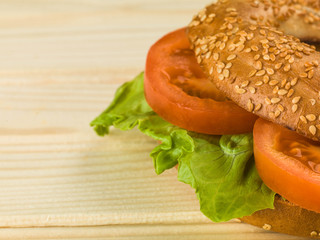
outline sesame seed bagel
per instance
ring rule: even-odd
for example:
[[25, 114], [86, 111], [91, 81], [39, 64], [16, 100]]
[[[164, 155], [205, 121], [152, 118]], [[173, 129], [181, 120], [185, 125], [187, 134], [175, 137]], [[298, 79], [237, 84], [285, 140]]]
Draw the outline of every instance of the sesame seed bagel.
[[195, 53], [198, 62], [208, 76], [225, 95], [243, 108], [264, 118], [296, 131], [300, 134], [315, 140], [320, 140], [320, 73], [319, 69], [320, 53], [312, 46], [300, 41], [320, 41], [320, 17], [318, 13], [319, 1], [285, 0], [280, 1], [266, 0], [221, 0], [216, 3], [208, 6], [194, 17], [188, 28], [188, 36]]
[[241, 220], [252, 225], [264, 228], [265, 230], [269, 230], [288, 234], [293, 235], [307, 237], [320, 238], [320, 213], [318, 213], [304, 209], [289, 202], [276, 195], [274, 206], [274, 209], [268, 209], [257, 211], [253, 215], [241, 218]]

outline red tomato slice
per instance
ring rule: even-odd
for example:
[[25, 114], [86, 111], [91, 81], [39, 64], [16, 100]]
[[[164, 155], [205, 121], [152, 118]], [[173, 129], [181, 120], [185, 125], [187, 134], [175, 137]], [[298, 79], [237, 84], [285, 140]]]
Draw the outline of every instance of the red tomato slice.
[[256, 166], [260, 176], [264, 182], [269, 188], [278, 193], [289, 201], [306, 209], [320, 212], [320, 142], [315, 142], [297, 134], [296, 132], [289, 130], [277, 124], [272, 123], [262, 119], [258, 119], [255, 124], [253, 133], [254, 139], [254, 153]]
[[193, 52], [190, 47], [185, 28], [183, 28], [168, 34], [153, 45], [149, 51], [146, 64], [145, 75], [145, 96], [148, 103], [159, 116], [171, 123], [185, 129], [201, 133], [220, 135], [223, 134], [238, 134], [252, 131], [254, 123], [257, 117], [238, 106], [226, 98], [204, 74], [197, 62]]

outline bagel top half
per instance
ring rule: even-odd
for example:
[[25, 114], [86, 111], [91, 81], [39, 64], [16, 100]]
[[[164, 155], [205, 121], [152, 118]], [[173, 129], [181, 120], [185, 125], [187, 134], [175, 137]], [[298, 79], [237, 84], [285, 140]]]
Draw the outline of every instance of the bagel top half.
[[261, 117], [296, 131], [302, 135], [320, 142], [320, 52], [316, 51], [314, 46], [309, 45], [301, 41], [320, 41], [320, 17], [318, 10], [320, 1], [284, 0], [221, 0], [203, 9], [194, 17], [188, 28], [188, 36], [195, 53], [198, 62], [210, 79], [226, 96], [245, 109], [256, 114]]

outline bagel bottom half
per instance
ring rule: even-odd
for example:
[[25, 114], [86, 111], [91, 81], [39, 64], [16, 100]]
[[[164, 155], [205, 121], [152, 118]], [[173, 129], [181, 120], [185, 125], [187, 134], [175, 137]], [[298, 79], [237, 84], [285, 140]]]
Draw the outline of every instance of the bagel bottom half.
[[241, 218], [242, 221], [250, 224], [256, 226], [264, 228], [266, 230], [293, 235], [307, 237], [320, 238], [320, 213], [315, 212], [307, 210], [295, 205], [284, 199], [278, 195], [276, 195], [274, 205], [275, 209], [266, 209], [258, 211], [251, 215]]

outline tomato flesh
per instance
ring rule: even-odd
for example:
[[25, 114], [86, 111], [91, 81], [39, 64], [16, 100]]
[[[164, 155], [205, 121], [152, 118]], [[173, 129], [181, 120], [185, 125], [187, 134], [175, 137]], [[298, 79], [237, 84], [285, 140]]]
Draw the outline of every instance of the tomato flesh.
[[163, 37], [150, 48], [147, 59], [145, 73], [145, 81], [144, 83], [146, 100], [157, 114], [169, 122], [173, 124], [188, 130], [202, 133], [219, 135], [224, 134], [235, 134], [244, 133], [252, 131], [254, 123], [257, 117], [236, 105], [225, 97], [205, 75], [197, 62], [193, 52], [190, 47], [185, 28], [182, 28]]
[[264, 182], [269, 188], [278, 193], [289, 201], [306, 209], [320, 212], [320, 143], [311, 140], [299, 135], [295, 132], [287, 129], [281, 126], [262, 119], [258, 119], [255, 124], [253, 133], [254, 137], [254, 153], [256, 166], [260, 176]]

